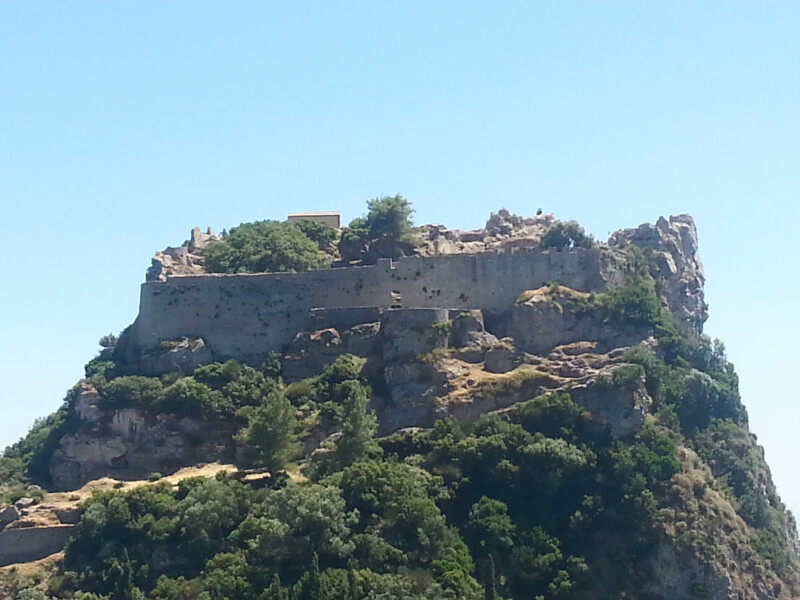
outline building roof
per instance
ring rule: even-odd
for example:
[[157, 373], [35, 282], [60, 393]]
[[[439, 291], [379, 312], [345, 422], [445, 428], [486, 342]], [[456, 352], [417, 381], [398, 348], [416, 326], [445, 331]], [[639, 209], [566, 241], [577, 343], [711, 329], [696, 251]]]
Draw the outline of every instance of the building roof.
[[319, 216], [340, 216], [340, 211], [319, 211], [317, 212], [303, 212], [289, 213], [287, 217], [296, 217]]

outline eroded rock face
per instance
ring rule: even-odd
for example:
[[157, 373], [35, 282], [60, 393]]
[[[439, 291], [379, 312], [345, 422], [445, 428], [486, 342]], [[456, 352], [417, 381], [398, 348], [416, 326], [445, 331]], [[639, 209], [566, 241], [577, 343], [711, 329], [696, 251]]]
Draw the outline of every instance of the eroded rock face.
[[599, 314], [589, 312], [580, 314], [569, 311], [556, 302], [545, 292], [533, 294], [527, 301], [519, 303], [510, 311], [507, 329], [521, 349], [534, 354], [544, 355], [557, 346], [583, 341], [596, 343], [598, 350], [603, 352], [619, 347], [633, 345], [650, 336], [651, 332], [644, 328], [609, 324], [604, 322]]
[[135, 409], [122, 409], [116, 411], [102, 412], [99, 417], [84, 421], [77, 431], [62, 437], [48, 464], [50, 476], [55, 490], [76, 489], [88, 481], [106, 476], [124, 480], [143, 479], [153, 472], [169, 474], [183, 467], [230, 457], [232, 450], [231, 436], [236, 430], [236, 424], [218, 421], [208, 421], [166, 414], [150, 415]]
[[199, 366], [213, 362], [213, 352], [202, 338], [183, 337], [175, 340], [165, 340], [155, 351], [143, 353], [140, 359], [140, 369], [149, 373], [164, 373], [177, 372], [189, 375]]
[[74, 406], [74, 410], [77, 416], [84, 421], [95, 422], [101, 417], [101, 411], [99, 407], [99, 403], [100, 399], [97, 390], [92, 386], [84, 383], [80, 385], [80, 392]]
[[381, 327], [380, 322], [358, 324], [342, 330], [331, 327], [314, 331], [298, 333], [283, 358], [282, 367], [284, 380], [291, 382], [314, 376], [333, 363], [342, 354], [352, 354], [364, 357], [373, 357], [380, 352], [378, 344]]
[[168, 247], [164, 250], [156, 253], [151, 261], [151, 265], [146, 274], [146, 281], [163, 281], [172, 276], [205, 274], [205, 264], [202, 251], [209, 243], [220, 239], [209, 227], [206, 233], [202, 233], [199, 227], [192, 229], [188, 245], [176, 247]]
[[449, 311], [445, 309], [403, 309], [385, 311], [382, 321], [383, 345], [383, 360], [388, 363], [406, 361], [415, 357], [426, 354], [437, 348], [446, 347], [449, 334], [448, 324], [449, 320]]
[[664, 298], [672, 313], [679, 319], [701, 332], [703, 324], [708, 318], [708, 308], [704, 299], [704, 289], [705, 277], [701, 260], [698, 254], [698, 242], [696, 226], [690, 215], [682, 214], [658, 219], [655, 225], [646, 223], [634, 228], [621, 230], [612, 234], [608, 242], [609, 246], [624, 247], [631, 244], [652, 250], [657, 271], [655, 276], [664, 280], [663, 292]]

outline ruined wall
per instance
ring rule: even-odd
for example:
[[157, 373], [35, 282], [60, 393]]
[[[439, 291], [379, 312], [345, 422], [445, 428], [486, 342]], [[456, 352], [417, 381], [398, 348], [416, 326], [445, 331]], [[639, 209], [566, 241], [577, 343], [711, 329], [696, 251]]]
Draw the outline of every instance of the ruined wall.
[[61, 526], [17, 528], [7, 529], [0, 532], [0, 567], [12, 564], [39, 560], [62, 550], [72, 535], [73, 525], [59, 525]]
[[144, 283], [141, 291], [140, 312], [130, 334], [129, 358], [159, 352], [160, 341], [185, 337], [202, 338], [216, 361], [231, 358], [254, 363], [262, 360], [269, 352], [282, 350], [298, 332], [315, 325], [309, 314], [311, 308], [358, 307], [389, 308], [398, 295], [403, 308], [479, 308], [491, 311], [505, 311], [512, 307], [521, 292], [554, 281], [582, 291], [606, 289], [607, 278], [617, 279], [618, 274], [608, 250], [596, 248], [563, 252], [534, 250], [466, 255], [403, 258], [393, 264], [387, 259], [376, 265], [290, 274], [216, 275], [177, 277]]
[[606, 277], [614, 274], [610, 259], [602, 250], [577, 248], [566, 252], [533, 250], [520, 250], [509, 252], [435, 257], [412, 257], [401, 259], [390, 273], [393, 289], [401, 294], [403, 307], [431, 307], [476, 308], [492, 311], [506, 311], [512, 306], [522, 292], [554, 281], [580, 291], [604, 290], [607, 284]]

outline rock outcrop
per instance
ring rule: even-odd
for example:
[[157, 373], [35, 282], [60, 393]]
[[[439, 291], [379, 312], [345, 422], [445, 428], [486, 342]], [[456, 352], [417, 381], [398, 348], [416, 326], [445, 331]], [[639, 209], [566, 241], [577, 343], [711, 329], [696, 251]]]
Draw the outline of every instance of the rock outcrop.
[[74, 408], [80, 422], [76, 429], [61, 438], [48, 464], [53, 489], [62, 490], [74, 489], [93, 479], [109, 476], [122, 480], [144, 479], [154, 472], [170, 474], [185, 466], [232, 457], [232, 435], [236, 430], [236, 424], [205, 418], [180, 417], [172, 414], [154, 414], [135, 409], [101, 410], [97, 392], [89, 386], [84, 386]]
[[469, 253], [474, 253], [509, 250], [516, 248], [533, 248], [538, 246], [541, 237], [556, 220], [554, 214], [543, 214], [528, 218], [516, 215], [505, 209], [501, 209], [496, 213], [492, 212], [483, 229], [465, 231], [457, 229], [449, 229], [443, 225], [436, 224], [424, 226], [427, 235], [423, 237], [423, 244], [418, 250], [420, 254], [429, 256]]
[[705, 302], [704, 293], [705, 277], [701, 260], [698, 254], [698, 242], [696, 226], [691, 216], [684, 214], [666, 218], [660, 217], [655, 225], [643, 224], [634, 229], [623, 229], [612, 234], [607, 244], [612, 247], [624, 247], [629, 244], [651, 250], [655, 272], [653, 276], [664, 281], [663, 290], [664, 301], [677, 318], [700, 332], [708, 316], [708, 307]]
[[607, 322], [599, 311], [588, 307], [582, 310], [570, 308], [570, 304], [577, 304], [580, 309], [581, 302], [587, 300], [589, 294], [579, 292], [563, 287], [553, 290], [548, 286], [544, 287], [524, 293], [518, 302], [511, 310], [504, 329], [508, 335], [512, 335], [522, 350], [535, 354], [546, 354], [557, 346], [581, 341], [598, 343], [598, 351], [607, 351], [615, 348], [634, 345], [653, 334], [649, 327]]
[[202, 251], [209, 243], [220, 239], [209, 226], [205, 234], [197, 227], [191, 231], [190, 240], [178, 247], [168, 247], [164, 250], [159, 252], [152, 258], [151, 265], [146, 274], [146, 281], [162, 281], [172, 276], [193, 275], [206, 273]]

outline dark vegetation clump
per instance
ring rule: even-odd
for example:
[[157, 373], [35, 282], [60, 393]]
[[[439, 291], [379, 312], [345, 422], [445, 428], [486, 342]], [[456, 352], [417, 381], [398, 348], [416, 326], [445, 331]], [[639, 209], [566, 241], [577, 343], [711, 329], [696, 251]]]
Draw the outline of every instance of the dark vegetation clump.
[[259, 221], [241, 224], [224, 233], [221, 240], [210, 243], [203, 252], [207, 273], [227, 273], [298, 272], [330, 267], [337, 253], [344, 265], [353, 262], [372, 265], [380, 258], [396, 258], [414, 253], [418, 241], [415, 236], [411, 217], [414, 211], [410, 202], [401, 195], [374, 198], [367, 202], [368, 211], [366, 215], [355, 219], [340, 232], [326, 224], [311, 220], [305, 220], [294, 223], [273, 221]]
[[569, 221], [556, 221], [542, 236], [540, 242], [540, 246], [546, 249], [565, 250], [578, 247], [583, 248], [590, 248], [596, 245], [592, 236], [586, 233], [583, 227], [573, 220]]
[[412, 217], [414, 210], [410, 202], [399, 194], [394, 196], [385, 196], [367, 201], [368, 211], [367, 216], [354, 219], [342, 232], [339, 244], [339, 250], [344, 262], [360, 261], [366, 264], [374, 264], [378, 258], [396, 259], [404, 255], [412, 255], [417, 241], [414, 235]]
[[326, 260], [320, 256], [319, 248], [326, 238], [325, 230], [310, 231], [316, 238], [309, 237], [301, 227], [286, 222], [268, 221], [258, 221], [251, 223], [245, 223], [233, 228], [218, 241], [210, 243], [204, 251], [206, 270], [211, 273], [297, 272], [326, 267]]

